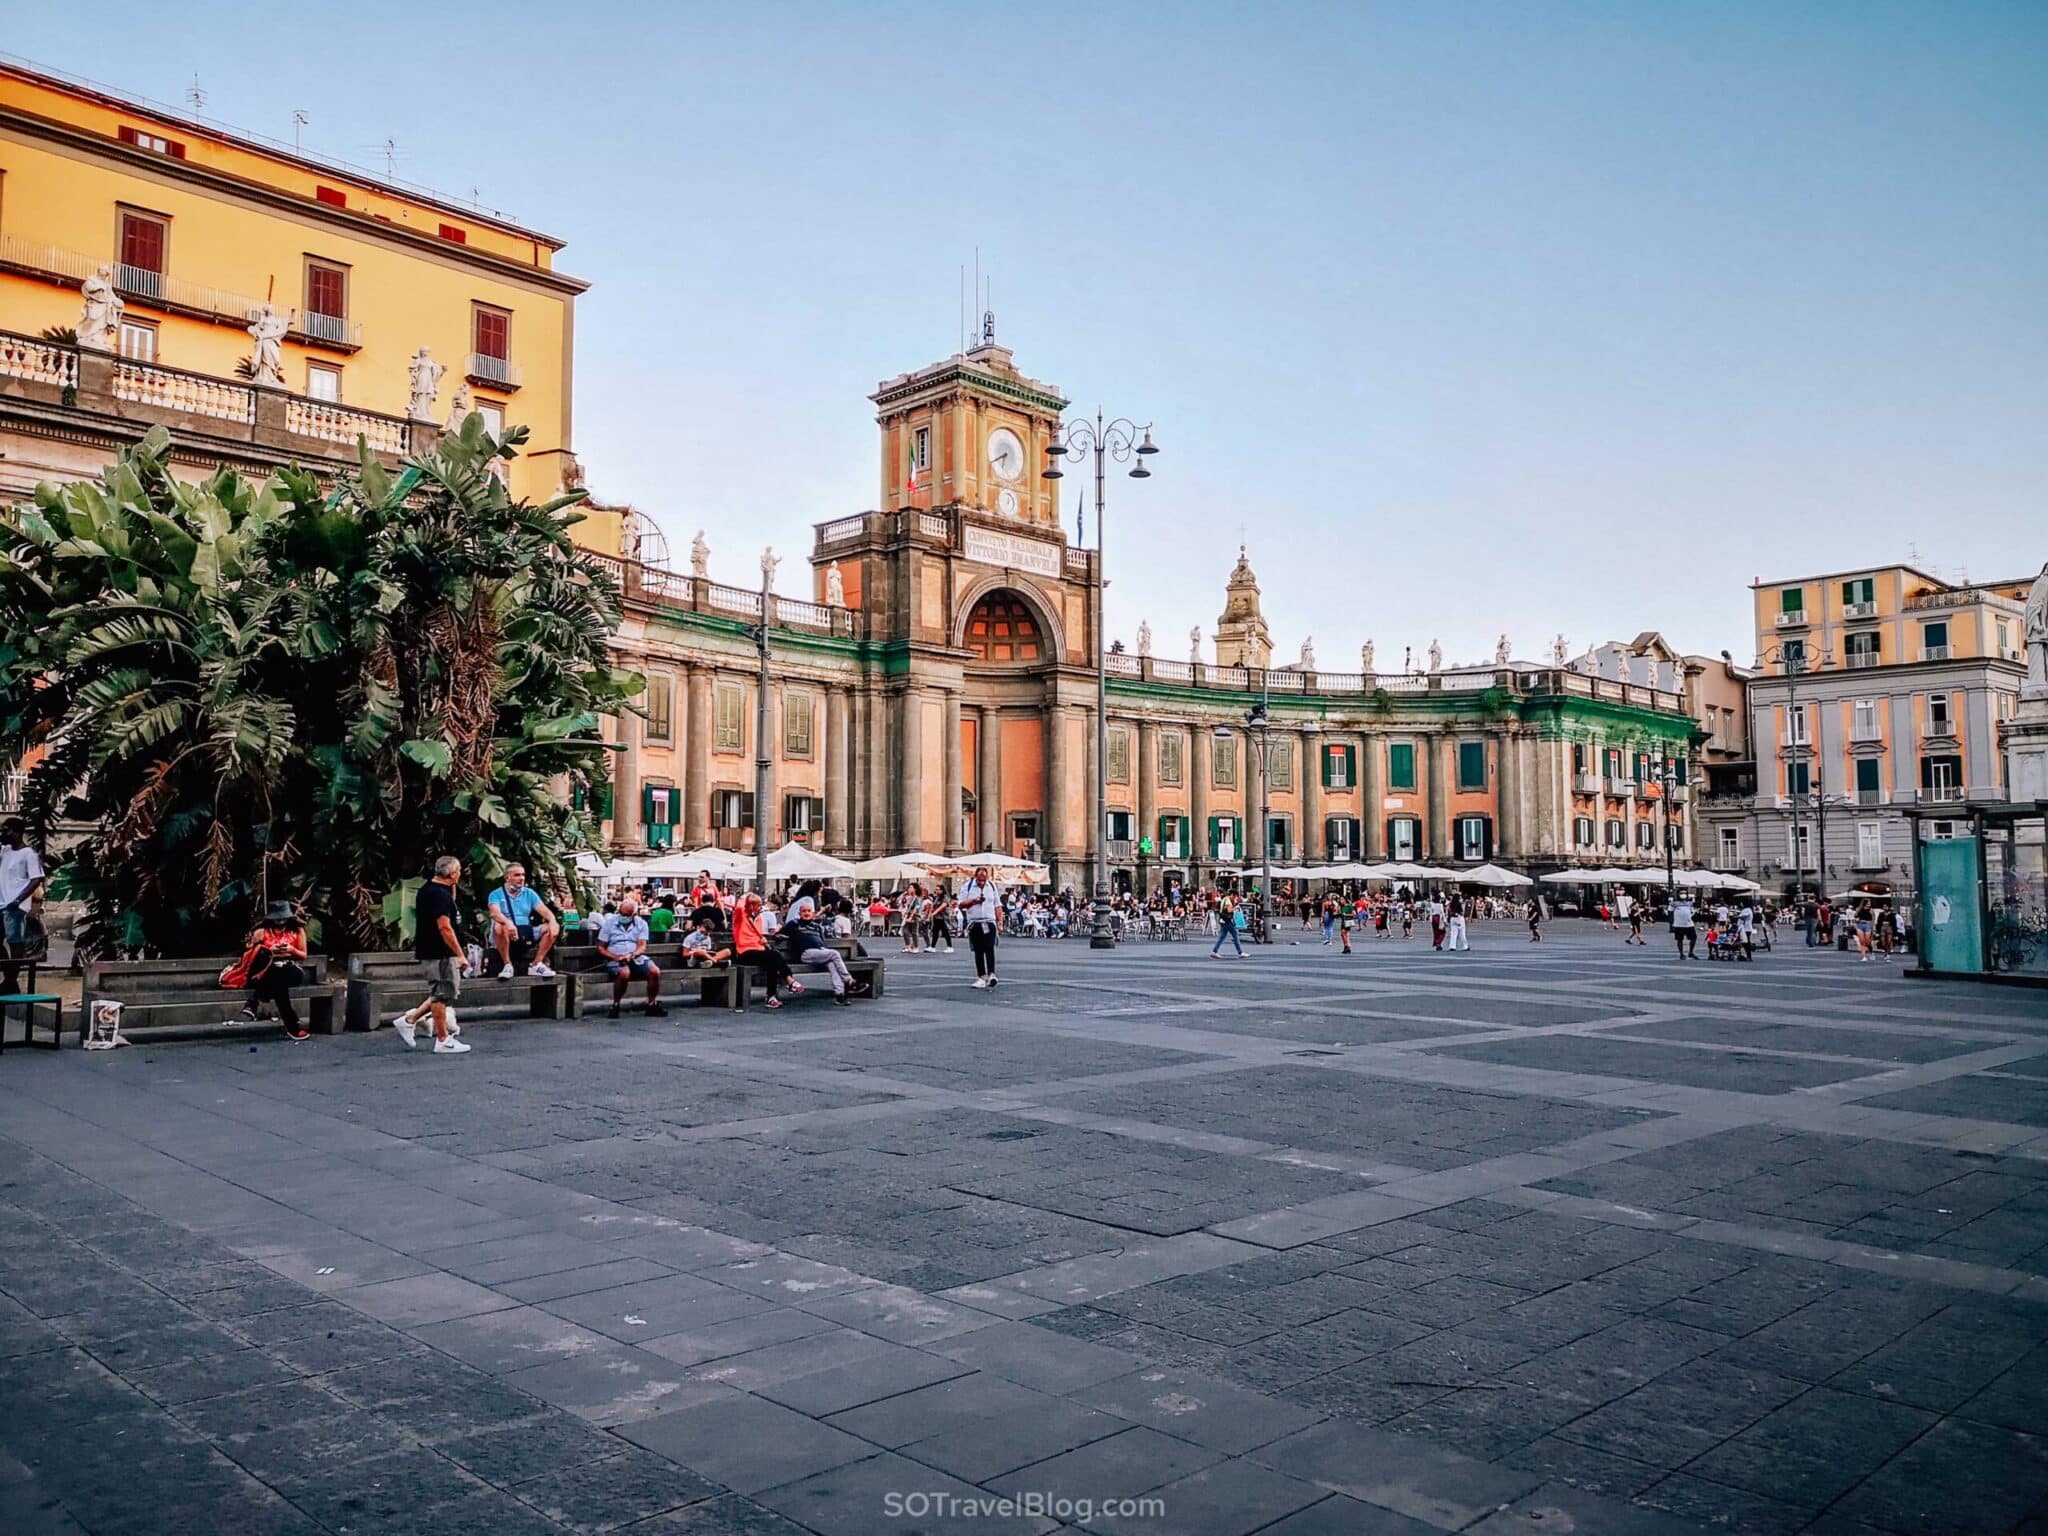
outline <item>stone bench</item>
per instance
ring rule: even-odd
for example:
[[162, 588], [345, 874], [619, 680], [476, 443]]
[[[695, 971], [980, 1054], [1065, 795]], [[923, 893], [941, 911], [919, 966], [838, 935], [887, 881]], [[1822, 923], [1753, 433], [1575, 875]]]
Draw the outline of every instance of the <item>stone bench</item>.
[[[349, 957], [346, 997], [346, 1029], [358, 1032], [374, 1030], [398, 1012], [424, 1001], [428, 990], [428, 964], [405, 952], [363, 952]], [[500, 981], [492, 971], [480, 976], [462, 978], [457, 1013], [465, 1018], [473, 1012], [542, 1019], [574, 1018], [575, 981], [561, 972], [546, 978], [524, 975]]]
[[[135, 1042], [278, 1034], [282, 1024], [276, 1018], [248, 1020], [239, 1016], [248, 1001], [247, 990], [221, 987], [219, 974], [237, 961], [237, 956], [128, 961], [92, 961], [87, 967], [82, 990], [81, 1019], [90, 1019], [93, 1002], [103, 999], [122, 1003], [121, 1034]], [[326, 957], [313, 956], [299, 962], [307, 974], [307, 982], [290, 993], [309, 1030], [333, 1035], [338, 1025], [337, 989], [328, 978]]]
[[[660, 970], [662, 994], [666, 998], [685, 987], [696, 987], [700, 1006], [733, 1009], [745, 1007], [744, 988], [737, 984], [737, 970], [731, 963], [692, 967], [683, 963], [681, 942], [655, 942], [648, 945], [645, 956]], [[611, 983], [603, 955], [593, 947], [579, 947], [564, 956], [564, 970], [573, 964], [577, 968], [568, 972], [576, 983], [577, 996], [572, 1016], [579, 1017], [591, 1006], [610, 1007]], [[644, 987], [644, 983], [629, 981], [628, 1006], [633, 1001], [635, 987]], [[730, 939], [714, 935], [714, 947], [725, 947]]]

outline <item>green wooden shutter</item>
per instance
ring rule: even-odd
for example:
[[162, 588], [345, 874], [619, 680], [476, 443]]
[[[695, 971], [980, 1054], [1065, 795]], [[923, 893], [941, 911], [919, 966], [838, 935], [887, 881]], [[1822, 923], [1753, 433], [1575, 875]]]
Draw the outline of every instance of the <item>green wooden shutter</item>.
[[1881, 767], [1878, 759], [1873, 756], [1856, 759], [1856, 776], [1855, 787], [1859, 792], [1880, 790], [1881, 785]]
[[1415, 766], [1415, 747], [1409, 743], [1395, 743], [1388, 746], [1389, 786], [1394, 789], [1411, 790], [1416, 787]]
[[1217, 858], [1219, 849], [1222, 818], [1213, 816], [1208, 819], [1208, 849], [1209, 857], [1213, 860]]
[[1485, 744], [1478, 742], [1459, 743], [1458, 752], [1458, 773], [1460, 789], [1484, 789], [1486, 779]]

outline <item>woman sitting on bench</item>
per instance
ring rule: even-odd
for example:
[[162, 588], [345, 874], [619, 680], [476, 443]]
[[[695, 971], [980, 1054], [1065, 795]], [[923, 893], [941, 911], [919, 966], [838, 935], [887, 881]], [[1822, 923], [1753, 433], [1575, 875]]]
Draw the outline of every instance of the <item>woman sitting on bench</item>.
[[309, 955], [303, 928], [291, 901], [274, 901], [269, 904], [262, 920], [250, 935], [243, 959], [250, 998], [241, 1011], [243, 1021], [256, 1021], [259, 1005], [267, 1000], [275, 1005], [287, 1037], [298, 1042], [309, 1038], [309, 1032], [297, 1013], [291, 994], [293, 988], [305, 985], [306, 973], [301, 963]]
[[783, 957], [768, 946], [762, 919], [763, 902], [759, 894], [750, 892], [734, 907], [732, 915], [732, 933], [735, 965], [753, 968], [762, 971], [769, 1009], [779, 1009], [782, 1005], [777, 994], [779, 986], [787, 985], [793, 991], [803, 991], [801, 985], [794, 981], [790, 967]]

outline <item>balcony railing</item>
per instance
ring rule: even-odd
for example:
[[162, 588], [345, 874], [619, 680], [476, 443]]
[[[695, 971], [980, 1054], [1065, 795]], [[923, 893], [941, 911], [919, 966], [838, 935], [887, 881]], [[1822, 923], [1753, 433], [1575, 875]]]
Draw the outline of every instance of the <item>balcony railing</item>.
[[1845, 620], [1857, 620], [1875, 617], [1877, 611], [1875, 601], [1844, 603], [1843, 616]]
[[1600, 780], [1597, 775], [1582, 772], [1574, 775], [1574, 794], [1591, 796], [1600, 792]]
[[8, 334], [0, 334], [0, 375], [51, 385], [65, 389], [75, 388], [78, 381], [78, 354], [76, 349], [62, 344]]
[[1865, 807], [1881, 806], [1886, 803], [1885, 792], [1881, 789], [1858, 788], [1855, 792], [1855, 802], [1858, 806]]
[[301, 310], [296, 316], [292, 329], [294, 335], [303, 340], [340, 349], [357, 350], [361, 348], [363, 332], [361, 324], [342, 317]]
[[1964, 786], [1953, 784], [1943, 784], [1931, 786], [1922, 786], [1917, 793], [1918, 802], [1925, 804], [1950, 804], [1963, 802], [1965, 795]]
[[246, 423], [255, 421], [255, 390], [250, 386], [163, 365], [120, 359], [114, 362], [112, 388], [115, 397], [159, 409]]
[[353, 444], [360, 435], [374, 451], [395, 455], [406, 454], [410, 445], [410, 423], [404, 419], [305, 397], [291, 396], [286, 401], [286, 425], [288, 430], [299, 435], [342, 444]]
[[508, 389], [518, 389], [522, 381], [519, 366], [507, 358], [472, 352], [466, 376], [473, 382]]
[[1803, 609], [1778, 612], [1774, 617], [1774, 627], [1783, 628], [1804, 626], [1807, 622], [1807, 615]]
[[1845, 665], [1848, 669], [1857, 670], [1877, 667], [1881, 662], [1881, 653], [1874, 651], [1852, 651], [1846, 653], [1844, 659]]
[[1985, 602], [2017, 612], [2022, 605], [1991, 590], [1973, 587], [1963, 587], [1950, 590], [1920, 593], [1908, 598], [1905, 603], [1906, 610], [1918, 611], [1952, 609]]
[[1924, 662], [1937, 662], [1951, 660], [1951, 648], [1947, 644], [1937, 646], [1923, 646], [1920, 653], [1920, 659]]
[[1610, 798], [1634, 798], [1636, 786], [1634, 780], [1616, 776], [1608, 776], [1605, 780], [1605, 792]]

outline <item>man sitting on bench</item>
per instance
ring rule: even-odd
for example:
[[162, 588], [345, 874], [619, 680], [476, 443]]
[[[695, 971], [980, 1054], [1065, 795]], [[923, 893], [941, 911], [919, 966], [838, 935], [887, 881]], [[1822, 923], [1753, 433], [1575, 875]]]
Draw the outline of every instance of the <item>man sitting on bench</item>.
[[607, 915], [598, 929], [597, 943], [613, 982], [613, 998], [608, 1017], [618, 1019], [628, 983], [631, 978], [644, 978], [647, 985], [645, 1013], [650, 1016], [664, 1016], [667, 1010], [658, 1002], [660, 971], [646, 954], [650, 935], [648, 924], [638, 915], [636, 898], [629, 894], [621, 897], [617, 911]]
[[728, 963], [734, 954], [730, 947], [718, 947], [714, 931], [714, 920], [708, 912], [701, 911], [696, 914], [691, 929], [683, 938], [681, 957], [686, 968], [704, 967]]
[[544, 961], [560, 935], [560, 925], [537, 891], [527, 885], [523, 864], [508, 864], [500, 887], [489, 894], [487, 906], [492, 930], [492, 944], [502, 964], [497, 979], [510, 980], [516, 975], [511, 950], [516, 940], [531, 954], [528, 975], [544, 979], [556, 974]]

